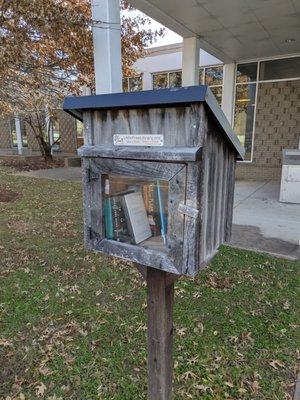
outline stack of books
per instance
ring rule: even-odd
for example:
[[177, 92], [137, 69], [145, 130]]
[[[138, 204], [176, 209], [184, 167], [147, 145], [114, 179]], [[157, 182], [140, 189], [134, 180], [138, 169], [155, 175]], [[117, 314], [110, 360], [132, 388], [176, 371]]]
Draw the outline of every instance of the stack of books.
[[153, 236], [161, 236], [165, 242], [167, 228], [168, 198], [168, 187], [163, 185], [159, 183], [147, 183], [136, 185], [128, 191], [105, 197], [104, 204], [104, 212], [106, 235], [107, 239], [136, 244], [143, 242]]

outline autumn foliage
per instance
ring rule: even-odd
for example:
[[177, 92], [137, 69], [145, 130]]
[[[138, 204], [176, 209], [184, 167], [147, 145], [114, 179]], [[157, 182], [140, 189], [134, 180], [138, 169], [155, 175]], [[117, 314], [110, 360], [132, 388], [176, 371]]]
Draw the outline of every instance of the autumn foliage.
[[[94, 83], [92, 34], [93, 22], [91, 18], [91, 6], [89, 0], [0, 0], [0, 115], [15, 113], [28, 116], [32, 111], [35, 113], [46, 108], [52, 110], [58, 107], [66, 93], [79, 93], [80, 87], [87, 85], [92, 87]], [[130, 16], [131, 6], [123, 0], [122, 7], [124, 12], [122, 18], [122, 44], [123, 72], [127, 76], [133, 72], [133, 63], [143, 55], [145, 47], [163, 32], [147, 29], [147, 19], [143, 17]], [[30, 120], [33, 125], [35, 120]], [[43, 136], [41, 132], [36, 133]]]

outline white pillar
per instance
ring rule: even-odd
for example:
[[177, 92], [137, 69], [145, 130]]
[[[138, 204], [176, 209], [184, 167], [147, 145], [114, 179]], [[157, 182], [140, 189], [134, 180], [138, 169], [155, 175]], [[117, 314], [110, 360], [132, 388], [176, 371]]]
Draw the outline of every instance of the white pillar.
[[144, 72], [143, 75], [143, 90], [152, 90], [153, 88], [152, 78], [152, 74], [149, 72]]
[[222, 103], [221, 107], [228, 120], [231, 125], [233, 124], [234, 107], [235, 89], [235, 74], [236, 64], [232, 63], [233, 64], [225, 64], [223, 71], [223, 86], [222, 99]]
[[23, 144], [22, 135], [21, 122], [19, 117], [15, 117], [15, 124], [16, 134], [17, 142], [18, 154], [21, 155], [23, 154]]
[[200, 43], [198, 37], [187, 38], [183, 39], [183, 43], [182, 66], [182, 86], [188, 86], [199, 85], [199, 71], [200, 49]]
[[93, 35], [94, 53], [94, 59], [96, 86], [96, 94], [112, 93], [121, 92], [122, 90], [122, 73], [121, 50], [121, 36], [120, 13], [120, 5], [119, 0], [92, 0]]

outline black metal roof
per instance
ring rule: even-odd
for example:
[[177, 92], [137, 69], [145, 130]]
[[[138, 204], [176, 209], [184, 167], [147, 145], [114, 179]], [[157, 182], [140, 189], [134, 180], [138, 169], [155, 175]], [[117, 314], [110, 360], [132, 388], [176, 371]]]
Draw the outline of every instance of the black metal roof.
[[196, 103], [205, 102], [211, 110], [215, 118], [225, 132], [228, 138], [235, 148], [240, 157], [243, 158], [245, 151], [236, 135], [233, 131], [226, 117], [220, 108], [213, 94], [207, 85], [198, 85], [189, 87], [166, 89], [141, 91], [137, 92], [105, 94], [88, 96], [72, 97], [66, 97], [63, 106], [64, 110], [76, 118], [82, 121], [83, 117], [83, 112], [89, 110], [101, 110], [124, 109], [166, 107], [170, 106], [185, 105]]

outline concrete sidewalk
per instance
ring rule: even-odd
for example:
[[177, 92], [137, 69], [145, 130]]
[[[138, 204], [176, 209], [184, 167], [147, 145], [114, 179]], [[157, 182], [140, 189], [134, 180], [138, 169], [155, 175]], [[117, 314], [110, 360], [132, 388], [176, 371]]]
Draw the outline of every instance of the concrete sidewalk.
[[[279, 182], [265, 182], [237, 181], [235, 191], [233, 223], [233, 231], [231, 243], [233, 246], [267, 252], [292, 259], [300, 259], [300, 204], [279, 203], [279, 194], [280, 186]], [[65, 181], [81, 181], [81, 168], [75, 167], [71, 168], [69, 167], [18, 173], [18, 175], [30, 177], [49, 179]]]
[[288, 257], [294, 259], [300, 259], [300, 204], [283, 203], [279, 202], [279, 196], [280, 186], [279, 182], [263, 182], [237, 181], [236, 185], [234, 207], [232, 244], [241, 247], [264, 251]]
[[61, 181], [75, 181], [81, 182], [81, 178], [82, 176], [80, 167], [61, 167], [63, 168], [59, 168], [47, 169], [41, 170], [20, 172], [15, 174], [15, 175], [33, 178], [46, 179]]

